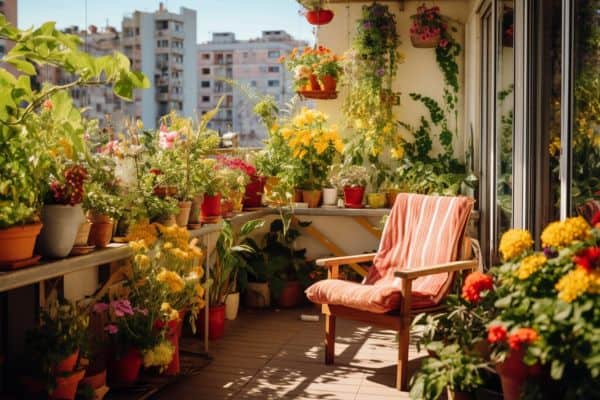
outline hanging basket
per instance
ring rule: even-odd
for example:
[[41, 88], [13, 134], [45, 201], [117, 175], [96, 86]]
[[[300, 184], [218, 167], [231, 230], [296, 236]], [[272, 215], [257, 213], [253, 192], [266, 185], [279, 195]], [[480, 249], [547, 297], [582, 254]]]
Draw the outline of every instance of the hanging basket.
[[333, 11], [326, 9], [320, 9], [316, 10], [310, 10], [306, 11], [305, 16], [307, 20], [310, 24], [319, 26], [320, 25], [324, 25], [329, 23], [333, 19], [334, 15]]
[[441, 38], [441, 34], [439, 34], [423, 39], [421, 34], [416, 33], [412, 33], [410, 37], [413, 47], [418, 48], [436, 48]]
[[301, 90], [296, 93], [301, 97], [307, 99], [316, 99], [323, 100], [336, 99], [338, 95], [339, 94], [335, 91], [320, 91], [306, 90]]

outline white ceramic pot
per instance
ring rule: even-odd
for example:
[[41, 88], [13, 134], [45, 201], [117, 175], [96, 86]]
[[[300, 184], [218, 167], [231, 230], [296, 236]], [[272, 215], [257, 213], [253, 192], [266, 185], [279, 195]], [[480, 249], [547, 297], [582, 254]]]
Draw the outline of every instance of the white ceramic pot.
[[51, 258], [63, 258], [69, 255], [74, 245], [77, 234], [80, 226], [85, 220], [84, 214], [81, 205], [79, 204], [74, 206], [66, 205], [44, 205], [41, 212], [41, 216], [43, 223], [42, 229], [37, 241], [37, 247], [39, 251], [44, 257]]
[[246, 289], [245, 299], [245, 303], [248, 307], [257, 308], [262, 308], [269, 307], [271, 298], [269, 284], [265, 283], [249, 282]]
[[240, 295], [239, 291], [234, 293], [231, 293], [226, 297], [225, 302], [225, 318], [228, 320], [235, 320], [237, 317], [239, 309]]
[[330, 206], [335, 206], [337, 203], [337, 189], [333, 188], [324, 188], [323, 191], [323, 205]]

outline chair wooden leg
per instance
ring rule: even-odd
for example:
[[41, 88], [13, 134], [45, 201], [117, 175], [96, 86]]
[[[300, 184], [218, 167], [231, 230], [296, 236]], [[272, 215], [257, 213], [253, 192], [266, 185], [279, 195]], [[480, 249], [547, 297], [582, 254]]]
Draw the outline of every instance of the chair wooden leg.
[[325, 316], [325, 364], [329, 365], [334, 363], [335, 345], [335, 337], [336, 321], [336, 317], [327, 313]]
[[403, 326], [399, 333], [399, 344], [398, 352], [397, 369], [396, 388], [402, 391], [408, 391], [408, 379], [407, 372], [410, 334], [410, 324]]

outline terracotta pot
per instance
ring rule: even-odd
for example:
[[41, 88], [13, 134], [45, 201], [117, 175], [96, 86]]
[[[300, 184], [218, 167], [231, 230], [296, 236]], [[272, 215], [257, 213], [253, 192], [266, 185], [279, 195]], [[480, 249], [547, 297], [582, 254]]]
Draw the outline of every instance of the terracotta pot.
[[111, 384], [124, 385], [129, 385], [134, 383], [138, 378], [141, 366], [142, 366], [142, 353], [136, 348], [130, 348], [126, 353], [121, 355], [121, 357], [117, 359], [114, 353], [110, 355], [107, 372], [109, 381]]
[[251, 181], [246, 185], [243, 201], [243, 208], [246, 209], [253, 208], [257, 208], [262, 206], [262, 195], [264, 188], [265, 178], [254, 175], [251, 177]]
[[344, 186], [344, 203], [347, 208], [364, 208], [362, 203], [364, 195], [365, 190], [365, 186]]
[[0, 229], [0, 263], [8, 263], [28, 259], [33, 256], [35, 241], [42, 228], [42, 223], [36, 223], [19, 226], [15, 226], [4, 229]]
[[308, 203], [308, 207], [311, 208], [317, 208], [319, 205], [321, 200], [322, 192], [321, 190], [303, 190], [302, 193], [302, 198], [303, 202]]
[[181, 227], [187, 227], [191, 210], [192, 205], [192, 201], [183, 201], [179, 203], [179, 213], [175, 216], [176, 222], [177, 225]]
[[458, 391], [451, 390], [447, 387], [447, 399], [450, 400], [473, 400], [474, 398], [474, 394], [470, 392]]
[[220, 216], [221, 214], [221, 195], [222, 194], [218, 193], [214, 195], [204, 194], [203, 201], [201, 205], [201, 218]]
[[203, 201], [203, 195], [195, 195], [192, 200], [192, 204], [189, 218], [188, 223], [191, 224], [196, 224], [200, 223], [200, 207]]
[[176, 225], [176, 222], [175, 215], [166, 215], [158, 217], [152, 222], [156, 222], [158, 223], [165, 226], [169, 226]]
[[235, 213], [241, 213], [243, 209], [243, 205], [244, 193], [242, 192], [233, 192], [229, 194], [229, 198], [232, 204], [232, 211]]
[[240, 295], [239, 291], [234, 293], [231, 293], [226, 296], [225, 301], [225, 318], [228, 320], [235, 320], [237, 317], [239, 309]]
[[105, 369], [93, 375], [86, 375], [83, 379], [80, 384], [82, 386], [89, 386], [95, 390], [100, 388], [106, 385], [106, 379], [107, 373], [106, 369]]
[[75, 368], [79, 355], [79, 349], [76, 350], [76, 351], [59, 362], [57, 364], [54, 369], [54, 372], [57, 373], [68, 372], [72, 372]]
[[175, 196], [177, 192], [177, 190], [176, 186], [156, 186], [153, 188], [153, 192], [155, 196], [163, 198], [168, 196], [171, 197]]
[[430, 37], [426, 39], [422, 39], [421, 35], [417, 33], [414, 33], [410, 36], [413, 47], [418, 48], [436, 48], [441, 38], [440, 34]]
[[85, 370], [84, 369], [74, 372], [67, 376], [62, 376], [56, 377], [56, 386], [54, 390], [50, 393], [49, 397], [52, 399], [66, 399], [70, 400], [75, 399], [76, 394], [79, 383], [83, 378], [85, 374]]
[[229, 199], [222, 199], [221, 202], [221, 216], [225, 217], [226, 218], [231, 217], [233, 214], [233, 202]]
[[367, 196], [367, 202], [370, 208], [384, 208], [385, 206], [386, 198], [385, 194], [381, 193], [369, 193]]
[[83, 246], [87, 245], [91, 227], [91, 223], [90, 222], [86, 220], [86, 221], [82, 223], [79, 227], [75, 240], [75, 246]]
[[37, 245], [42, 255], [49, 258], [63, 258], [69, 255], [74, 245], [78, 230], [80, 225], [84, 220], [84, 215], [80, 204], [74, 206], [66, 205], [45, 205], [42, 209], [42, 216], [43, 226], [37, 241]]
[[329, 23], [333, 19], [334, 15], [333, 11], [326, 9], [320, 9], [316, 10], [310, 10], [306, 11], [305, 17], [310, 24], [315, 25], [324, 25]]
[[253, 308], [262, 308], [269, 307], [271, 302], [271, 298], [269, 284], [265, 282], [249, 282], [246, 288], [245, 298], [245, 302], [246, 306]]
[[393, 208], [393, 206], [395, 203], [396, 198], [399, 193], [399, 191], [397, 190], [389, 190], [385, 192], [386, 196], [387, 204], [389, 208]]
[[277, 301], [279, 306], [285, 308], [289, 308], [296, 307], [301, 304], [303, 297], [303, 292], [302, 287], [299, 281], [287, 281]]
[[[221, 304], [213, 307], [209, 307], [209, 330], [208, 335], [210, 340], [216, 340], [221, 338], [224, 336], [225, 324], [225, 305]], [[199, 317], [196, 321], [196, 326], [201, 336], [205, 336], [204, 321], [206, 309], [205, 307], [201, 312]]]
[[336, 92], [337, 86], [337, 79], [330, 75], [325, 75], [321, 77], [320, 82], [320, 87], [322, 91], [331, 92]]
[[99, 248], [103, 248], [107, 247], [111, 240], [113, 235], [114, 222], [109, 216], [105, 215], [96, 215], [92, 222], [89, 236], [88, 240], [88, 244], [95, 246]]
[[297, 188], [295, 188], [294, 191], [294, 202], [298, 203], [303, 202], [303, 192], [301, 189]]
[[335, 206], [337, 203], [337, 195], [338, 193], [336, 188], [324, 188], [323, 191], [323, 205], [330, 206]]
[[539, 365], [529, 366], [523, 362], [524, 348], [517, 351], [511, 350], [504, 361], [501, 363], [496, 364], [496, 370], [500, 377], [504, 398], [506, 400], [516, 400], [520, 399], [524, 383], [539, 375], [541, 370]]

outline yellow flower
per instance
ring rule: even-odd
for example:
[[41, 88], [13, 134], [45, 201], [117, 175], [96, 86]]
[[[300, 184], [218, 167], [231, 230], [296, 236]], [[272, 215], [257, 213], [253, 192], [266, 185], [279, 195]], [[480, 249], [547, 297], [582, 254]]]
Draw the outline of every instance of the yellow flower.
[[167, 243], [164, 243], [163, 248], [164, 250], [168, 250], [173, 248], [173, 244], [169, 242], [165, 242]]
[[403, 147], [401, 146], [394, 148], [391, 151], [392, 158], [397, 159], [402, 159], [404, 156], [405, 152]]
[[194, 291], [196, 295], [197, 296], [201, 298], [204, 296], [205, 291], [202, 285], [198, 284], [197, 283], [194, 287]]
[[569, 303], [575, 300], [587, 291], [591, 284], [590, 274], [588, 274], [583, 268], [578, 268], [571, 271], [562, 277], [556, 285], [555, 287], [559, 292], [558, 297], [564, 301]]
[[525, 251], [529, 249], [533, 246], [533, 241], [529, 232], [521, 229], [512, 229], [503, 234], [500, 242], [499, 249], [504, 260], [509, 260], [521, 255]]
[[319, 155], [326, 151], [329, 146], [329, 145], [328, 141], [319, 141], [314, 144], [314, 146], [316, 151], [318, 155]]
[[599, 270], [595, 270], [589, 275], [590, 281], [590, 285], [588, 289], [588, 292], [592, 294], [600, 294], [600, 272]]
[[198, 279], [200, 279], [202, 278], [204, 274], [204, 270], [202, 267], [198, 266], [191, 271], [190, 276], [190, 277]]
[[132, 226], [129, 231], [126, 237], [126, 241], [132, 241], [143, 240], [146, 246], [152, 246], [156, 242], [157, 238], [157, 229], [155, 224], [150, 224], [148, 220], [142, 220]]
[[134, 252], [138, 252], [147, 250], [146, 244], [144, 240], [142, 239], [143, 240], [131, 241], [129, 242], [129, 246]]
[[575, 241], [588, 239], [591, 235], [591, 228], [583, 217], [579, 216], [579, 217], [568, 218], [563, 221], [557, 221], [548, 225], [541, 235], [542, 245], [545, 247], [554, 247], [558, 248], [567, 246]]
[[157, 281], [164, 283], [169, 287], [172, 292], [176, 293], [182, 291], [184, 287], [185, 283], [183, 279], [176, 272], [163, 269], [156, 277]]
[[145, 351], [143, 356], [143, 362], [145, 367], [152, 367], [154, 366], [163, 368], [170, 364], [173, 357], [174, 349], [171, 343], [165, 340], [164, 340], [150, 350]]
[[281, 133], [283, 137], [287, 140], [288, 139], [292, 136], [294, 131], [290, 128], [289, 127], [285, 127], [281, 129]]
[[179, 313], [177, 310], [173, 309], [171, 305], [169, 303], [165, 302], [161, 304], [161, 306], [160, 311], [167, 316], [169, 321], [171, 321], [179, 319]]
[[59, 143], [62, 148], [64, 154], [67, 158], [71, 159], [73, 156], [73, 147], [71, 143], [68, 139], [64, 138], [59, 139]]
[[519, 279], [524, 280], [534, 273], [538, 270], [546, 263], [547, 259], [543, 254], [537, 253], [524, 258], [521, 262], [519, 268], [515, 272], [515, 274]]
[[556, 155], [560, 153], [561, 146], [560, 135], [559, 137], [558, 135], [553, 138], [551, 144], [550, 142], [548, 150], [550, 155], [550, 156], [554, 157]]
[[150, 265], [150, 260], [148, 256], [143, 254], [138, 254], [134, 256], [134, 261], [140, 268], [144, 269]]
[[341, 154], [344, 150], [344, 145], [341, 139], [340, 140], [339, 138], [334, 141], [334, 146], [337, 152]]

